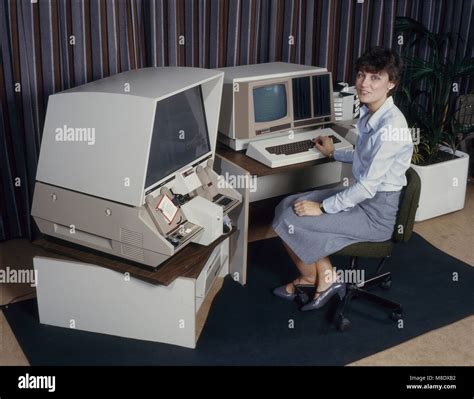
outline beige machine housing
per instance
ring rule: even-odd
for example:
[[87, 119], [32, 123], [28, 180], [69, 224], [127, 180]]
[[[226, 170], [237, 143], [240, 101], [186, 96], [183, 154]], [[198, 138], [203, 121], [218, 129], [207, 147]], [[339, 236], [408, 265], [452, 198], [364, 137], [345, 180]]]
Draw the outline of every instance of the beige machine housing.
[[[222, 101], [219, 123], [219, 134], [218, 139], [235, 150], [241, 150], [247, 148], [248, 144], [253, 141], [286, 134], [290, 131], [327, 124], [334, 121], [334, 112], [331, 73], [324, 68], [280, 62], [230, 67], [216, 69], [225, 73]], [[256, 122], [254, 113], [253, 90], [270, 85], [284, 85], [286, 94], [287, 109], [286, 115], [279, 119], [265, 122]], [[321, 78], [325, 80], [324, 84], [326, 97], [324, 103], [331, 106], [321, 112], [317, 112], [315, 104], [318, 100], [317, 84]], [[298, 103], [308, 104], [309, 112], [303, 117], [299, 117], [294, 113]], [[304, 93], [297, 90], [302, 79], [306, 80]]]
[[[219, 177], [213, 170], [218, 121], [224, 73], [205, 69], [176, 67], [161, 67], [128, 71], [50, 96], [43, 135], [32, 209], [32, 215], [42, 233], [156, 268], [191, 242], [208, 245], [224, 233], [223, 224], [227, 214], [241, 203], [241, 194], [227, 185], [209, 185], [209, 181], [217, 182]], [[157, 103], [162, 100], [200, 85], [209, 139], [210, 151], [147, 187], [145, 183]], [[163, 222], [162, 212], [151, 206], [166, 195], [177, 204], [177, 210], [171, 222]], [[58, 140], [57, 128], [76, 128], [76, 141]], [[95, 138], [87, 143], [86, 129], [95, 128]]]

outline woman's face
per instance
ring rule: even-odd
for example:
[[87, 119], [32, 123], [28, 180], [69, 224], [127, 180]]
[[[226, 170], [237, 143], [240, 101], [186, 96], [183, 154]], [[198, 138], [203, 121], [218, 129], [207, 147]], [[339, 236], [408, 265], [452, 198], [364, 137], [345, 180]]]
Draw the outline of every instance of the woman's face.
[[356, 79], [356, 87], [360, 101], [368, 105], [385, 101], [387, 97], [388, 91], [394, 87], [394, 83], [390, 82], [388, 73], [384, 71], [373, 73], [358, 71]]

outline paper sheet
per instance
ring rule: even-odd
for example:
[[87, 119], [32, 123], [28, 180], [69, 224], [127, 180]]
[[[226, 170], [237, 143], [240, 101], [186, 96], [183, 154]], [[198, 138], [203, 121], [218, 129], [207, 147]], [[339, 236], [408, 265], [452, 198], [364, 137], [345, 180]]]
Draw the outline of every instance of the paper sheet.
[[160, 210], [167, 221], [170, 225], [176, 215], [178, 208], [167, 195], [164, 195], [157, 205], [156, 208]]

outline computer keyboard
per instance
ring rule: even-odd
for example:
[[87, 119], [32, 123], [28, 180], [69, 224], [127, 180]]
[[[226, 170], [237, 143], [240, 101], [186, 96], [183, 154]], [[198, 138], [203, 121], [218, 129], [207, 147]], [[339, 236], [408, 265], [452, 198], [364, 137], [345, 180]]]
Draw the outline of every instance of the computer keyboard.
[[288, 135], [263, 139], [249, 143], [247, 150], [246, 155], [272, 168], [280, 167], [318, 159], [325, 157], [315, 146], [312, 140], [319, 136], [328, 136], [332, 138], [335, 149], [345, 149], [353, 148], [352, 144], [347, 141], [329, 128], [319, 129], [293, 134], [290, 139]]
[[[288, 155], [305, 152], [314, 147], [315, 147], [314, 140], [302, 140], [304, 141], [299, 141], [291, 143], [278, 145], [269, 147], [265, 147], [267, 151], [272, 154], [281, 155], [281, 154]], [[332, 139], [334, 144], [338, 143], [341, 141], [333, 135], [328, 136]]]

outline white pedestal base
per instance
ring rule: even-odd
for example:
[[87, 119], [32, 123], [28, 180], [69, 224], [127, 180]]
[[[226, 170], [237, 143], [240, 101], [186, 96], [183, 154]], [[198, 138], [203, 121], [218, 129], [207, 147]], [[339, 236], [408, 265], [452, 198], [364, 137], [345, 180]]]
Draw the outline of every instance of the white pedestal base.
[[195, 349], [197, 339], [196, 326], [196, 315], [209, 290], [217, 277], [228, 275], [229, 238], [215, 248], [197, 279], [179, 277], [168, 286], [154, 285], [106, 268], [81, 262], [42, 257], [38, 256], [34, 258], [34, 267], [38, 273], [37, 292], [40, 320], [43, 324], [151, 341], [173, 344]]

